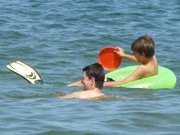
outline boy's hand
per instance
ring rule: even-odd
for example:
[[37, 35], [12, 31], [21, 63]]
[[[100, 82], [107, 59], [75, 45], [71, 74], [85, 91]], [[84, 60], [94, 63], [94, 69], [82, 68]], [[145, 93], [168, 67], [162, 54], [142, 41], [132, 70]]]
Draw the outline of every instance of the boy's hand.
[[119, 56], [124, 57], [125, 55], [125, 53], [123, 49], [119, 47], [115, 48], [115, 51], [113, 51], [119, 55]]

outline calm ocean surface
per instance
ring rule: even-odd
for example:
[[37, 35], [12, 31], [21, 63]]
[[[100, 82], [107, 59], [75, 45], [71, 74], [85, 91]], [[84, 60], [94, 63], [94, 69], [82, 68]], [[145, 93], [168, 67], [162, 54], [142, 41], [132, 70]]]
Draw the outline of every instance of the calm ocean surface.
[[[180, 50], [180, 0], [165, 1], [161, 0], [133, 0], [129, 1], [125, 0], [45, 0], [18, 0], [8, 1], [2, 0], [0, 4], [0, 134], [5, 135], [180, 135], [180, 129], [180, 58], [179, 54]], [[81, 68], [86, 65], [96, 62], [96, 56], [100, 49], [108, 45], [119, 46], [130, 52], [130, 46], [134, 39], [144, 34], [148, 34], [152, 36], [156, 43], [156, 51], [160, 65], [170, 68], [177, 75], [177, 85], [175, 89], [163, 90], [128, 89], [122, 88], [106, 88], [105, 93], [110, 95], [127, 96], [126, 100], [116, 98], [108, 100], [89, 101], [75, 100], [61, 100], [55, 97], [78, 90], [77, 88], [69, 88], [65, 85], [81, 77]], [[20, 77], [6, 69], [5, 65], [16, 60], [20, 60], [36, 68], [40, 73], [44, 80], [43, 84], [32, 85], [28, 83]], [[125, 61], [123, 66], [132, 64]]]

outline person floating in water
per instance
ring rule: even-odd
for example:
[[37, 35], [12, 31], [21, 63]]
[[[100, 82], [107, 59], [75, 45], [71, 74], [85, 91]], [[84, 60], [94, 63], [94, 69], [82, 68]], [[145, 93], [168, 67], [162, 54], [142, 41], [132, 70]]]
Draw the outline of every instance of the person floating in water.
[[[145, 35], [138, 38], [133, 42], [131, 46], [132, 54], [127, 53], [121, 48], [116, 48], [115, 52], [121, 57], [124, 59], [127, 59], [139, 64], [139, 65], [135, 70], [135, 71], [131, 73], [128, 77], [122, 80], [112, 81], [112, 80], [104, 82], [104, 86], [109, 87], [113, 87], [118, 85], [118, 86], [132, 81], [146, 77], [152, 76], [157, 74], [158, 72], [158, 63], [157, 59], [155, 55], [155, 43], [153, 39], [149, 36], [147, 35]], [[109, 79], [110, 78], [106, 79], [109, 80]]]
[[70, 85], [83, 86], [83, 91], [76, 92], [69, 94], [68, 94], [64, 96], [60, 96], [59, 98], [64, 99], [74, 98], [83, 99], [90, 99], [97, 98], [105, 96], [105, 95], [102, 91], [104, 82], [105, 74], [103, 67], [99, 64], [98, 63], [94, 63], [94, 64], [89, 65], [83, 68], [83, 76], [81, 81], [74, 82], [74, 83]]

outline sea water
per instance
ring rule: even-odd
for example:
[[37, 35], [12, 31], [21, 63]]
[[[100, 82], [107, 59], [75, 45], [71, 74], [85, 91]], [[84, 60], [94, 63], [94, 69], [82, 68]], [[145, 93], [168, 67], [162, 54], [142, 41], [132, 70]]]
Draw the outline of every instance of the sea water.
[[[133, 0], [129, 1], [125, 0], [48, 0], [19, 0], [7, 1], [3, 0], [0, 4], [0, 134], [5, 135], [102, 135], [180, 135], [180, 85], [179, 81], [180, 73], [180, 59], [179, 55], [180, 45], [180, 0], [167, 1], [157, 0]], [[128, 99], [114, 98], [107, 100], [63, 100], [56, 97], [79, 90], [78, 88], [68, 88], [66, 85], [71, 82], [81, 78], [82, 73], [81, 69], [86, 65], [93, 63], [97, 61], [97, 55], [100, 49], [107, 46], [121, 47], [130, 52], [131, 43], [138, 37], [146, 34], [152, 36], [156, 43], [156, 52], [160, 65], [170, 68], [175, 74], [177, 78], [177, 84], [175, 88], [166, 90], [164, 89], [157, 90], [137, 89], [115, 88], [105, 88], [106, 95], [126, 96]], [[39, 83], [35, 85], [30, 84], [25, 80], [7, 69], [6, 65], [16, 60], [20, 60], [30, 65], [39, 71], [43, 79], [43, 83]], [[124, 61], [122, 66], [131, 65], [131, 63]]]

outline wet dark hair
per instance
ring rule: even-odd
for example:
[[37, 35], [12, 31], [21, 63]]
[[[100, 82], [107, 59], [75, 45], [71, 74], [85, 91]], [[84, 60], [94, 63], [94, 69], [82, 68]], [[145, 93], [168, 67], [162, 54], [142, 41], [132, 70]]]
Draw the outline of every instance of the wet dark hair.
[[95, 80], [95, 83], [97, 88], [102, 89], [103, 87], [104, 80], [105, 76], [105, 73], [103, 68], [99, 63], [96, 63], [89, 65], [85, 67], [81, 70], [84, 70], [82, 71], [87, 73], [86, 74], [90, 80], [91, 78], [92, 80], [92, 76]]
[[150, 58], [154, 56], [155, 50], [155, 43], [153, 39], [149, 36], [147, 35], [143, 35], [145, 36], [142, 36], [138, 38], [132, 43], [131, 48], [132, 51], [141, 55], [147, 58]]

